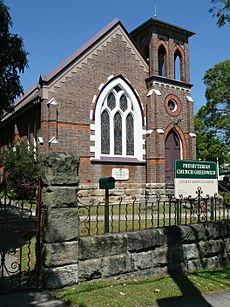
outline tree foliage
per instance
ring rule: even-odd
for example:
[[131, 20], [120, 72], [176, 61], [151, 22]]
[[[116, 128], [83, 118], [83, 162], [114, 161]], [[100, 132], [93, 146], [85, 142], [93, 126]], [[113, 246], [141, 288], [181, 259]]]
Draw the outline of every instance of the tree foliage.
[[211, 0], [211, 2], [213, 5], [209, 10], [209, 12], [213, 14], [213, 16], [217, 17], [217, 25], [220, 27], [224, 26], [227, 22], [230, 22], [230, 0]]
[[201, 107], [195, 118], [195, 128], [197, 135], [197, 152], [198, 158], [209, 160], [214, 160], [218, 157], [222, 163], [227, 161], [229, 158], [230, 134], [230, 59], [220, 63], [209, 69], [204, 76], [204, 82], [206, 86], [206, 90], [205, 94], [206, 98], [206, 105]]
[[28, 65], [27, 57], [28, 53], [25, 51], [22, 38], [15, 34], [10, 33], [10, 29], [12, 26], [12, 21], [11, 17], [9, 13], [9, 9], [4, 4], [3, 0], [0, 0], [0, 94], [0, 116], [5, 112], [13, 110], [13, 107], [15, 98], [23, 94], [23, 89], [20, 80], [19, 74], [23, 72]]
[[33, 146], [24, 141], [22, 141], [15, 144], [10, 145], [9, 147], [5, 148], [0, 151], [0, 165], [4, 170], [8, 184], [14, 192], [15, 195], [19, 196], [21, 187], [33, 183], [35, 177], [42, 176], [42, 169], [40, 160]]
[[199, 159], [209, 161], [215, 161], [219, 160], [220, 164], [227, 163], [228, 161], [228, 148], [216, 134], [208, 130], [205, 125], [201, 118], [200, 118], [198, 113], [195, 117], [195, 131], [197, 135], [197, 141], [196, 139], [197, 149], [197, 159]]

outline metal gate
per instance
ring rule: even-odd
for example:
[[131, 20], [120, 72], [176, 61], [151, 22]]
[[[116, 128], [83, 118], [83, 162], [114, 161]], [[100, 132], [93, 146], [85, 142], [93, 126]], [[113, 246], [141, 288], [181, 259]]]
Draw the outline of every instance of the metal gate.
[[0, 291], [8, 292], [17, 289], [37, 287], [39, 283], [40, 255], [40, 232], [41, 210], [41, 179], [37, 178], [33, 183], [19, 184], [21, 185], [16, 187], [5, 180], [1, 186], [0, 197]]

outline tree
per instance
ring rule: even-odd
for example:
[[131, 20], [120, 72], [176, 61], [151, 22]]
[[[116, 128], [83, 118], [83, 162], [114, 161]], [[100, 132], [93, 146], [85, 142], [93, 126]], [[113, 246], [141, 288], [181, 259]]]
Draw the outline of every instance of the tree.
[[11, 144], [6, 148], [1, 149], [0, 154], [0, 167], [3, 167], [4, 174], [7, 181], [7, 185], [12, 192], [15, 197], [20, 198], [23, 187], [28, 187], [33, 183], [35, 178], [42, 175], [42, 166], [40, 158], [35, 150], [33, 146], [24, 141], [20, 141], [15, 144]]
[[209, 9], [209, 12], [213, 14], [213, 16], [217, 17], [217, 25], [220, 27], [224, 26], [227, 22], [230, 22], [230, 0], [211, 0], [211, 4], [212, 2], [213, 4], [212, 8]]
[[201, 107], [195, 118], [195, 128], [197, 135], [197, 152], [198, 158], [209, 160], [216, 160], [217, 156], [222, 162], [229, 162], [230, 130], [230, 86], [229, 88], [230, 80], [230, 59], [220, 63], [209, 69], [205, 74], [203, 79], [206, 86], [206, 90], [205, 94], [206, 100], [206, 105]]
[[0, 0], [0, 94], [0, 117], [6, 112], [14, 110], [13, 109], [15, 98], [23, 94], [23, 89], [20, 80], [19, 74], [23, 72], [28, 65], [27, 57], [28, 53], [24, 49], [23, 39], [16, 34], [11, 34], [9, 30], [12, 25], [12, 21], [11, 17], [9, 13], [9, 9], [4, 4], [3, 0]]
[[199, 111], [198, 113], [195, 117], [195, 131], [197, 135], [196, 145], [197, 153], [197, 159], [199, 159], [209, 161], [219, 161], [220, 165], [229, 162], [228, 159], [228, 148], [215, 133], [208, 131], [208, 130], [203, 121], [199, 115]]

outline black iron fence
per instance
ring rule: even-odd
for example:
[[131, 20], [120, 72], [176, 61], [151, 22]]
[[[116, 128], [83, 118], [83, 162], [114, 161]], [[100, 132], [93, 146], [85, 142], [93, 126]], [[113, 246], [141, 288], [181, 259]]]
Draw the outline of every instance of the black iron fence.
[[30, 286], [31, 287], [38, 286], [39, 281], [40, 255], [40, 234], [41, 198], [41, 181], [38, 177], [34, 182], [21, 184], [15, 188], [6, 179], [2, 184], [0, 192], [0, 291], [10, 291], [16, 289]]
[[109, 196], [109, 201], [99, 197], [94, 197], [87, 203], [87, 197], [84, 197], [79, 191], [78, 196], [80, 222], [80, 236], [89, 236], [107, 233], [115, 233], [139, 230], [175, 225], [183, 225], [196, 223], [221, 221], [229, 219], [230, 213], [230, 204], [226, 203], [224, 199], [220, 197], [202, 197], [202, 191], [198, 187], [196, 199], [188, 198], [184, 198], [176, 199], [171, 195], [166, 196], [147, 194], [139, 198], [135, 197], [127, 200], [119, 196]]

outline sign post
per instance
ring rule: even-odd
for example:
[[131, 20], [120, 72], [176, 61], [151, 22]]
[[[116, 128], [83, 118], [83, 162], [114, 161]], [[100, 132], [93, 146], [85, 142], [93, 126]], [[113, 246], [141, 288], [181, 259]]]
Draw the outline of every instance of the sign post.
[[105, 190], [105, 198], [104, 215], [104, 231], [105, 233], [109, 233], [109, 189], [114, 189], [115, 187], [115, 179], [112, 177], [105, 177], [99, 179], [99, 188]]
[[175, 177], [174, 181], [175, 185], [175, 197], [179, 199], [181, 196], [185, 197], [189, 197], [196, 198], [197, 196], [196, 192], [199, 186], [205, 195], [213, 196], [218, 193], [218, 185], [217, 166], [215, 162], [198, 161], [186, 160], [175, 160]]

